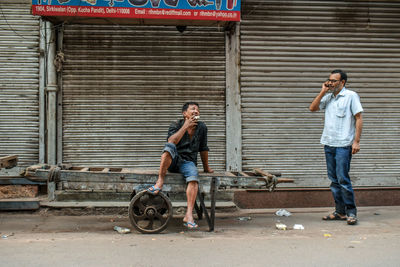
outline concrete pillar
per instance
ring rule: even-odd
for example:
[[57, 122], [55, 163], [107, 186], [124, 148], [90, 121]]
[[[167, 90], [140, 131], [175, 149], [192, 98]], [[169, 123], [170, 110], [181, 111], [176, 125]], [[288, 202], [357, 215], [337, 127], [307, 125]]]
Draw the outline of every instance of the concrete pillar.
[[57, 91], [57, 79], [56, 68], [54, 64], [54, 61], [56, 53], [56, 47], [55, 30], [53, 24], [50, 22], [46, 22], [46, 43], [48, 48], [47, 53], [47, 84], [46, 88], [47, 94], [47, 163], [52, 165], [56, 165], [56, 133], [57, 135], [56, 126], [56, 121]]
[[225, 35], [226, 47], [226, 167], [227, 171], [242, 171], [242, 138], [241, 129], [242, 125], [241, 121], [241, 109], [240, 86], [240, 23], [236, 23], [231, 25], [226, 31]]
[[46, 141], [45, 135], [46, 115], [46, 100], [45, 96], [46, 76], [46, 63], [47, 65], [46, 56], [46, 22], [42, 19], [40, 19], [40, 46], [39, 69], [39, 163], [45, 163], [46, 159], [46, 145], [45, 141]]

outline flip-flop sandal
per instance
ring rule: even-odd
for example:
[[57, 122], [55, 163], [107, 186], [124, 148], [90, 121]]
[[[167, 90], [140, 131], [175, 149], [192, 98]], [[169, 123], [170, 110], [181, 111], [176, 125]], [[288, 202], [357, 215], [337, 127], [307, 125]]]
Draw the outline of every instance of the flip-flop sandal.
[[187, 229], [192, 230], [196, 230], [200, 227], [194, 222], [184, 222], [184, 224], [183, 224]]
[[161, 188], [160, 188], [155, 185], [151, 186], [151, 187], [146, 189], [148, 193], [149, 192], [151, 194], [155, 195], [159, 193], [161, 190]]
[[347, 219], [347, 224], [350, 225], [355, 225], [357, 222], [357, 218], [354, 216], [349, 216]]
[[344, 215], [340, 215], [339, 213], [335, 212], [332, 213], [328, 215], [323, 217], [322, 219], [325, 220], [346, 220], [346, 216]]

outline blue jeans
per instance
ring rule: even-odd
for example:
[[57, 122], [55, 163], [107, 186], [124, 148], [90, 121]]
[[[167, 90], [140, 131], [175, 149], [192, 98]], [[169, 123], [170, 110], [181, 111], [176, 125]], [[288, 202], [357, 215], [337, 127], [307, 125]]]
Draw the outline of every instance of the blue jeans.
[[346, 214], [349, 216], [356, 215], [357, 211], [355, 202], [354, 193], [349, 175], [351, 158], [352, 156], [352, 146], [344, 147], [332, 147], [325, 145], [324, 148], [326, 160], [328, 177], [331, 181], [330, 188], [334, 198], [336, 207], [336, 212], [340, 214]]
[[180, 158], [177, 151], [175, 144], [171, 143], [166, 143], [162, 153], [167, 152], [171, 155], [172, 159], [172, 162], [168, 170], [172, 172], [177, 172], [181, 173], [184, 177], [187, 183], [194, 181], [195, 181], [199, 182], [198, 173], [197, 167], [194, 162], [185, 160]]

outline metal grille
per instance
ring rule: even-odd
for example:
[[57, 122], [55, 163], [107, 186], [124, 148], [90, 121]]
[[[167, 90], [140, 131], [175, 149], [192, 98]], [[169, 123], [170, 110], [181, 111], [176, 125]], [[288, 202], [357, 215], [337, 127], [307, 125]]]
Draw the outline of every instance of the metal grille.
[[241, 87], [243, 126], [243, 168], [248, 169], [259, 166], [271, 171], [281, 171], [287, 176], [296, 179], [296, 187], [328, 185], [323, 148], [319, 141], [323, 126], [323, 112], [316, 114], [308, 111], [308, 106], [321, 89], [322, 82], [329, 77], [330, 71], [337, 68], [345, 70], [349, 77], [346, 88], [359, 93], [364, 109], [364, 126], [361, 142], [361, 151], [353, 157], [351, 176], [356, 186], [398, 186], [400, 182], [400, 136], [399, 132], [400, 118], [400, 92], [398, 88], [400, 81], [400, 1], [270, 1], [262, 0], [256, 1], [242, 0], [241, 46]]
[[63, 162], [77, 164], [130, 167], [158, 167], [162, 148], [166, 140], [167, 131], [171, 122], [182, 117], [181, 108], [185, 101], [195, 101], [200, 104], [201, 120], [207, 124], [211, 167], [217, 170], [225, 170], [225, 53], [224, 32], [214, 28], [189, 28], [181, 35], [175, 27], [157, 26], [75, 25], [66, 25], [64, 37], [64, 49], [66, 60], [63, 73]]
[[0, 156], [16, 154], [19, 156], [19, 166], [26, 166], [38, 163], [39, 153], [39, 107], [38, 103], [39, 73], [39, 19], [30, 15], [30, 3], [13, 1], [15, 3], [0, 3], [0, 46]]

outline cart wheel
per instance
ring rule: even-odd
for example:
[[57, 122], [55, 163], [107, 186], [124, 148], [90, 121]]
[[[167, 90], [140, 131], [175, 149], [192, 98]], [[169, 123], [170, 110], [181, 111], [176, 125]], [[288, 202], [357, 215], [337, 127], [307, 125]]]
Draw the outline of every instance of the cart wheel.
[[172, 216], [173, 211], [171, 202], [166, 195], [161, 192], [160, 191], [157, 195], [153, 195], [144, 190], [133, 197], [130, 203], [129, 210], [129, 216], [131, 223], [139, 232], [147, 234], [153, 234], [158, 233], [164, 230], [167, 226]]

